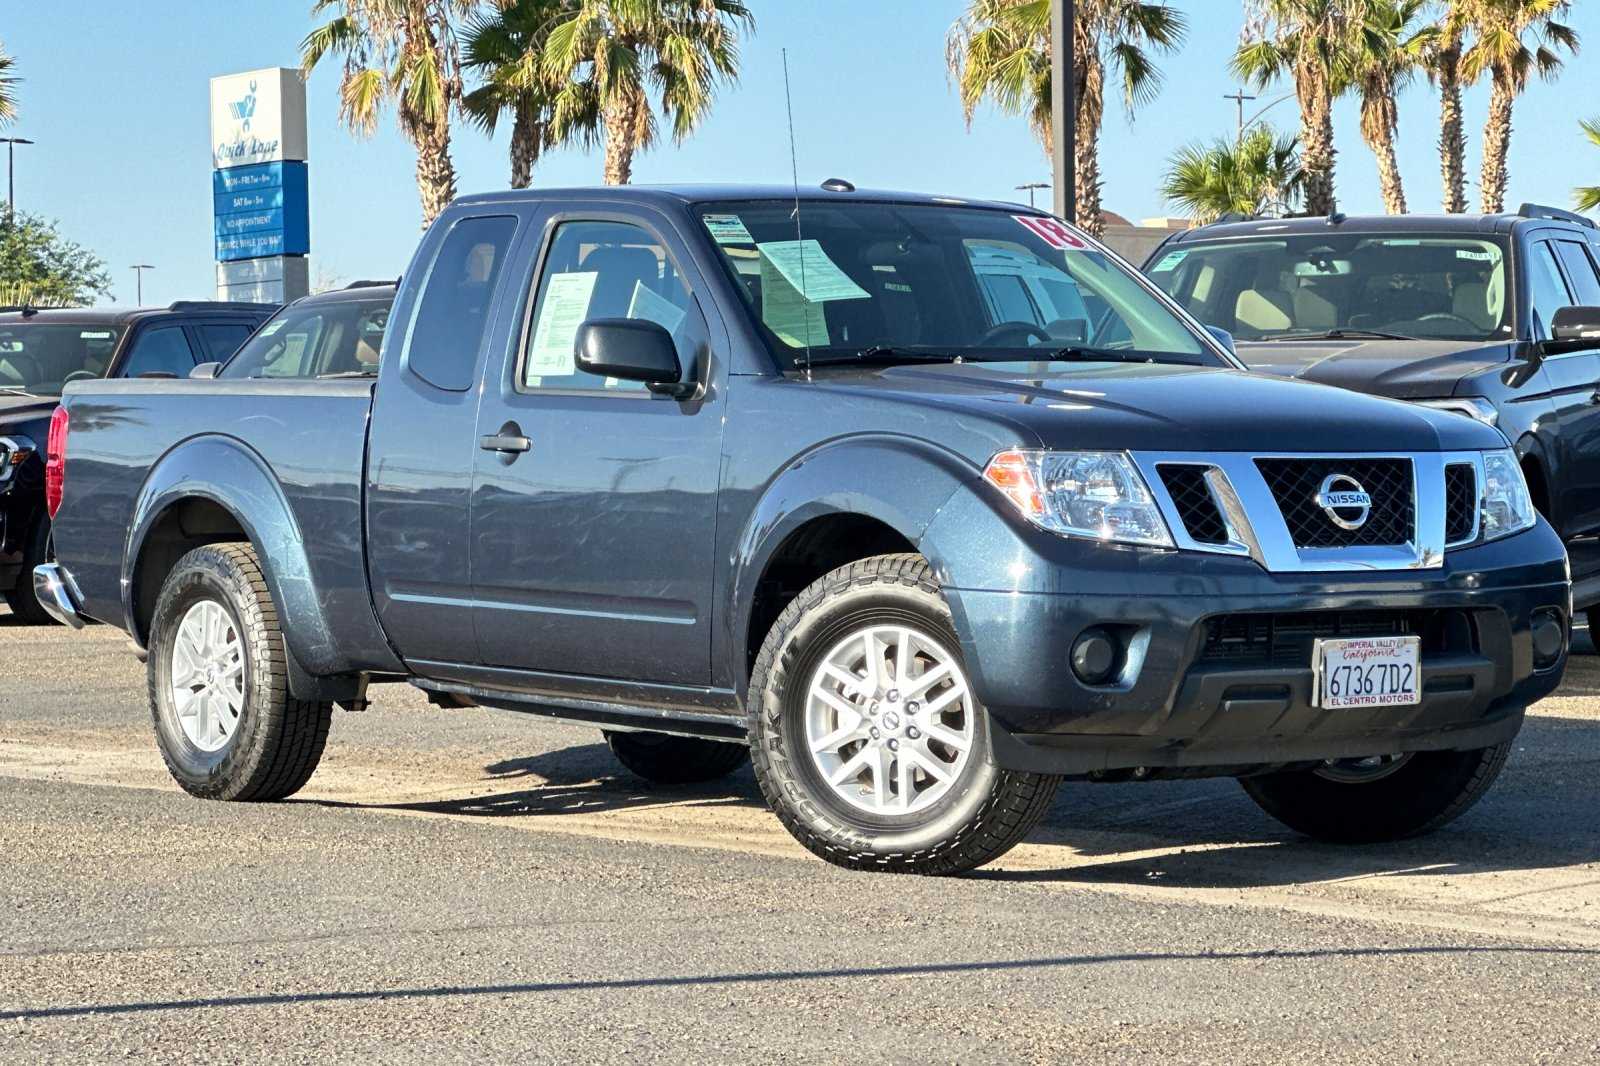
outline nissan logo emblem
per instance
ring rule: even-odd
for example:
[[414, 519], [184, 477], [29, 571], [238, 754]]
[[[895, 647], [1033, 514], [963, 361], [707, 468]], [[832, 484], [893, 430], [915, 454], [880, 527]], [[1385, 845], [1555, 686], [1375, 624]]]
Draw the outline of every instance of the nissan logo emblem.
[[1368, 519], [1372, 503], [1371, 497], [1357, 480], [1346, 474], [1331, 474], [1323, 480], [1315, 499], [1330, 521], [1340, 528], [1352, 531], [1360, 529]]

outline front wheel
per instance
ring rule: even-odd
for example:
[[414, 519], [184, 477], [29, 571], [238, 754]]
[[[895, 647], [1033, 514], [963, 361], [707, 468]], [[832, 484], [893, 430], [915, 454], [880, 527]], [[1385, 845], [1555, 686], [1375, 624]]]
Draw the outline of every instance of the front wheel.
[[217, 544], [194, 549], [180, 559], [163, 585], [152, 620], [147, 671], [150, 701], [158, 746], [171, 775], [184, 790], [202, 798], [226, 800], [274, 800], [290, 796], [306, 783], [321, 758], [331, 722], [331, 703], [296, 700], [289, 691], [285, 649], [278, 616], [254, 549], [244, 544]]
[[1431, 832], [1460, 816], [1481, 798], [1500, 774], [1510, 750], [1509, 742], [1492, 747], [1467, 751], [1422, 752], [1339, 761], [1310, 770], [1276, 773], [1240, 779], [1245, 792], [1265, 811], [1295, 831], [1317, 839], [1340, 843], [1367, 843], [1391, 841]]
[[806, 588], [781, 614], [764, 642], [752, 675], [747, 722], [755, 774], [769, 805], [800, 843], [827, 861], [847, 868], [953, 875], [989, 863], [1017, 844], [1044, 814], [1055, 792], [1058, 777], [1001, 770], [991, 760], [988, 716], [970, 686], [949, 612], [929, 565], [920, 555], [877, 556], [833, 571]]

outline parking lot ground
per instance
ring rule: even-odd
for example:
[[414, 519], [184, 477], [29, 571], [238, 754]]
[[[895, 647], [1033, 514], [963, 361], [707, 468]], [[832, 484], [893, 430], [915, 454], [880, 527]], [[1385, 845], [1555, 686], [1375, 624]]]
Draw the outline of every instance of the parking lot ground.
[[1000, 863], [965, 879], [938, 880], [846, 873], [808, 857], [763, 808], [748, 769], [715, 786], [650, 788], [617, 767], [594, 731], [497, 711], [437, 711], [408, 686], [376, 688], [369, 712], [338, 715], [323, 767], [295, 801], [271, 805], [203, 804], [175, 790], [150, 740], [143, 671], [115, 630], [25, 629], [0, 616], [0, 1060], [391, 1061], [1057, 1060], [1092, 1061], [1595, 1061], [1600, 1051], [1600, 662], [1584, 643], [1560, 692], [1534, 709], [1501, 783], [1460, 822], [1422, 841], [1347, 850], [1296, 839], [1257, 810], [1231, 781], [1065, 786], [1042, 828]]

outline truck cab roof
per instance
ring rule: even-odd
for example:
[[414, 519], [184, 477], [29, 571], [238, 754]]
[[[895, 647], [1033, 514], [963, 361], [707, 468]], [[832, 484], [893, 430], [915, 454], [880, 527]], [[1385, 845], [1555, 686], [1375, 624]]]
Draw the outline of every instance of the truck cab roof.
[[658, 206], [676, 206], [721, 201], [793, 201], [797, 196], [803, 201], [844, 200], [984, 208], [1042, 214], [1046, 212], [1020, 204], [942, 195], [885, 190], [845, 188], [833, 178], [823, 185], [800, 186], [798, 190], [793, 185], [740, 183], [716, 183], [544, 188], [473, 194], [457, 198], [456, 204], [468, 206], [568, 199], [592, 201], [615, 200], [632, 204], [654, 204]]

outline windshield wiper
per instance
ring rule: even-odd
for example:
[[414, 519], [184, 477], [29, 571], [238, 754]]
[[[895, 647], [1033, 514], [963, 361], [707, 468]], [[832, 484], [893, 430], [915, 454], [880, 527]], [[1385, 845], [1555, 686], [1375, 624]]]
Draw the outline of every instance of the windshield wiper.
[[[906, 348], [883, 345], [869, 347], [856, 352], [848, 353], [813, 355], [805, 359], [805, 363], [814, 366], [865, 364], [922, 363], [926, 362], [959, 363], [964, 361], [964, 357], [957, 353], [916, 351]], [[800, 358], [796, 358], [796, 365], [803, 365]]]
[[1074, 345], [1055, 350], [1048, 358], [1052, 361], [1121, 362], [1155, 363], [1181, 365], [1204, 365], [1199, 358], [1190, 358], [1174, 353], [1155, 353], [1132, 350], [1120, 350]]
[[1269, 342], [1303, 340], [1374, 339], [1411, 341], [1419, 339], [1408, 335], [1384, 331], [1355, 328], [1336, 328], [1322, 331], [1283, 333], [1261, 339]]
[[32, 396], [36, 394], [29, 392], [26, 387], [17, 385], [7, 385], [5, 386], [0, 386], [0, 392], [16, 395]]

